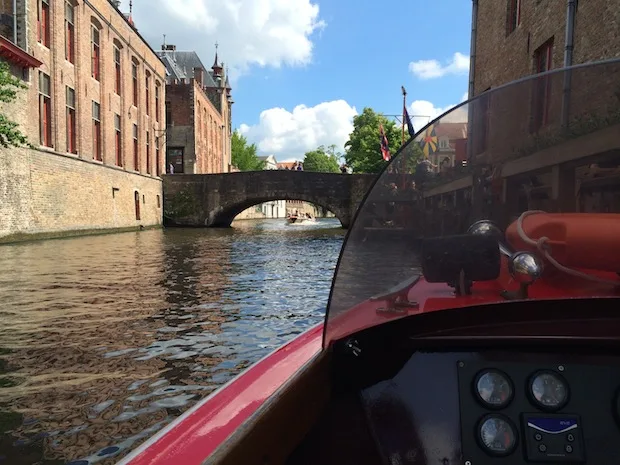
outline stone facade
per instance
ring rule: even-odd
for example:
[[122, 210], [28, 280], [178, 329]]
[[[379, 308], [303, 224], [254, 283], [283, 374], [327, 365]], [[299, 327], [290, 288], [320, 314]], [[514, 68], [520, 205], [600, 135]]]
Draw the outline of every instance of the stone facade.
[[159, 55], [166, 66], [168, 73], [166, 84], [167, 92], [166, 110], [167, 120], [167, 147], [166, 164], [169, 174], [171, 164], [175, 174], [211, 174], [231, 171], [231, 138], [232, 134], [231, 117], [232, 105], [231, 88], [222, 64], [218, 62], [217, 52], [213, 67], [208, 71], [196, 53], [191, 51], [177, 51], [175, 45], [163, 45]]
[[377, 177], [373, 174], [346, 175], [330, 173], [300, 172], [285, 170], [266, 170], [262, 171], [231, 173], [214, 175], [167, 175], [164, 179], [164, 190], [166, 209], [165, 214], [170, 223], [187, 226], [205, 226], [228, 227], [238, 214], [251, 206], [274, 200], [300, 200], [321, 206], [332, 212], [340, 221], [343, 227], [348, 228], [352, 219], [364, 196]]
[[[42, 63], [37, 69], [14, 69], [15, 74], [23, 78], [27, 87], [13, 104], [0, 108], [3, 113], [11, 115], [34, 148], [0, 150], [0, 237], [13, 237], [35, 233], [51, 234], [72, 231], [161, 225], [162, 182], [159, 176], [164, 171], [165, 123], [165, 66], [132, 25], [132, 20], [124, 15], [109, 0], [90, 0], [86, 2], [33, 0], [17, 3], [18, 12], [25, 11], [18, 24], [19, 46]], [[136, 215], [135, 191], [140, 200], [140, 214]]]

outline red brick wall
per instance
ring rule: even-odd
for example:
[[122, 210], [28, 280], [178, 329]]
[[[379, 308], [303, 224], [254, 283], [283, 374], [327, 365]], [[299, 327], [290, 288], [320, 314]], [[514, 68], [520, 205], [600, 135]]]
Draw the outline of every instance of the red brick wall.
[[173, 126], [193, 126], [194, 122], [193, 105], [192, 85], [188, 84], [170, 84], [166, 86], [166, 99], [172, 118], [171, 122]]
[[[77, 158], [93, 160], [92, 113], [92, 101], [101, 104], [103, 164], [116, 165], [114, 118], [115, 114], [120, 115], [123, 140], [123, 167], [128, 170], [146, 173], [145, 138], [148, 130], [151, 140], [151, 173], [155, 173], [154, 138], [164, 136], [165, 68], [162, 62], [123, 17], [107, 0], [91, 0], [90, 5], [80, 1], [75, 8], [75, 26], [76, 44], [74, 65], [65, 59], [65, 1], [50, 2], [51, 25], [51, 44], [48, 48], [37, 42], [37, 0], [30, 0], [28, 7], [28, 52], [43, 62], [40, 70], [51, 76], [52, 94], [52, 139], [54, 151], [63, 153], [67, 152], [67, 138], [65, 94], [67, 86], [76, 91], [77, 109]], [[91, 26], [93, 22], [101, 27], [100, 36], [100, 81], [91, 78]], [[38, 115], [36, 111], [23, 112], [19, 121], [33, 144], [39, 144]], [[32, 70], [29, 81], [30, 88], [27, 94], [27, 108], [38, 109], [38, 70]], [[121, 47], [121, 96], [114, 93], [115, 68], [112, 48], [115, 43]], [[140, 166], [135, 167], [133, 162], [132, 133], [134, 123], [139, 126]], [[139, 97], [137, 107], [133, 105], [131, 64], [132, 60], [138, 61], [138, 85]], [[151, 73], [150, 88], [150, 116], [146, 115], [146, 72]], [[161, 85], [159, 121], [155, 118], [155, 84]], [[162, 160], [160, 170], [165, 167]]]

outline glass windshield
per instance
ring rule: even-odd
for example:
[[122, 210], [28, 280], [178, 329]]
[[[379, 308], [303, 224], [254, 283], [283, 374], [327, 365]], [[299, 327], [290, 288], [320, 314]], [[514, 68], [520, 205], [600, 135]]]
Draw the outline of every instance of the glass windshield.
[[361, 205], [345, 240], [332, 286], [325, 327], [325, 344], [364, 328], [423, 312], [523, 299], [617, 296], [620, 264], [620, 60], [563, 69], [536, 75], [483, 93], [432, 122], [409, 141], [392, 157]]

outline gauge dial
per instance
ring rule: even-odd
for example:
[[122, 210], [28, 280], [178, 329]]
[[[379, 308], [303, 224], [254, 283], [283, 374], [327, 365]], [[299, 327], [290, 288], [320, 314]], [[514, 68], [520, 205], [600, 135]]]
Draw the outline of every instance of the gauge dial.
[[482, 447], [488, 455], [503, 456], [509, 455], [515, 448], [517, 440], [517, 436], [516, 429], [508, 419], [500, 415], [487, 415], [480, 421], [478, 432], [478, 438]]
[[497, 370], [485, 370], [477, 375], [475, 383], [475, 391], [479, 400], [481, 401], [483, 405], [489, 408], [504, 408], [509, 404], [513, 397], [514, 392], [512, 384], [508, 376]]
[[550, 371], [536, 374], [532, 379], [530, 386], [530, 393], [533, 399], [538, 406], [544, 409], [553, 410], [557, 410], [561, 408], [567, 403], [569, 392], [567, 382], [558, 374]]

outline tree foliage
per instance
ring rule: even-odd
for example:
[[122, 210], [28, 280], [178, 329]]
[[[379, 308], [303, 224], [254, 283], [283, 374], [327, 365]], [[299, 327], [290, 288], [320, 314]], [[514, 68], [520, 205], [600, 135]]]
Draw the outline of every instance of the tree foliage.
[[240, 134], [237, 130], [232, 133], [231, 146], [232, 164], [237, 167], [240, 171], [258, 171], [264, 169], [265, 161], [259, 159], [257, 155], [257, 148], [256, 144], [248, 144], [247, 138]]
[[[27, 88], [27, 86], [11, 74], [9, 65], [5, 62], [0, 62], [0, 102], [5, 103], [12, 103], [16, 99], [18, 90]], [[13, 121], [4, 114], [0, 112], [0, 145], [5, 147], [27, 145], [27, 139], [18, 128], [18, 124]]]
[[335, 152], [336, 146], [331, 144], [327, 149], [321, 145], [315, 150], [305, 153], [303, 165], [305, 171], [333, 173], [339, 173], [339, 167], [338, 158], [341, 154]]
[[[345, 157], [346, 163], [357, 173], [379, 173], [387, 163], [382, 157], [380, 139], [380, 124], [383, 124], [384, 130], [388, 140], [390, 152], [392, 157], [402, 145], [402, 128], [392, 121], [367, 106], [360, 115], [355, 116], [353, 121], [354, 129], [345, 145], [346, 150]], [[405, 131], [405, 142], [409, 139], [409, 135]], [[418, 151], [419, 147], [413, 149]]]

